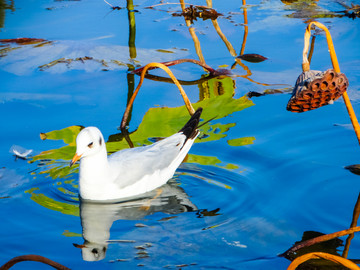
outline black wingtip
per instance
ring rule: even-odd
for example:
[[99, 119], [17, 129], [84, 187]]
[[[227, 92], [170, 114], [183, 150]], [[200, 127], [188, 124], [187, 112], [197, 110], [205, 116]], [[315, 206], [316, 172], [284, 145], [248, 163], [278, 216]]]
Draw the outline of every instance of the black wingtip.
[[191, 117], [190, 119], [179, 132], [181, 132], [188, 138], [186, 139], [191, 139], [195, 138], [197, 134], [198, 134], [197, 129], [200, 119], [201, 114], [203, 109], [200, 106]]

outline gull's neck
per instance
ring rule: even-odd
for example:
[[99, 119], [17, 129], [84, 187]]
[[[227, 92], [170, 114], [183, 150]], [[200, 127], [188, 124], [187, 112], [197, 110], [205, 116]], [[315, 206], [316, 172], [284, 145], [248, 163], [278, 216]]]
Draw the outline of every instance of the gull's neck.
[[92, 199], [92, 197], [96, 197], [98, 193], [102, 191], [110, 179], [109, 174], [109, 164], [108, 162], [106, 148], [102, 147], [99, 152], [93, 155], [83, 157], [80, 162], [79, 183], [80, 193], [81, 197], [85, 199]]

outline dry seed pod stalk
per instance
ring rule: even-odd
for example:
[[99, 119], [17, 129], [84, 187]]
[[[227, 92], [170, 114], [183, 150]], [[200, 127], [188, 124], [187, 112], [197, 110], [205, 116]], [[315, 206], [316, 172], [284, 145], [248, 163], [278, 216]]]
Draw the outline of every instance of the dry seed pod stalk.
[[330, 69], [324, 72], [311, 70], [301, 73], [297, 80], [291, 97], [287, 106], [287, 110], [294, 112], [303, 112], [315, 109], [325, 105], [332, 104], [333, 101], [336, 100], [346, 91], [349, 84], [346, 76], [342, 73], [336, 73], [334, 70]]

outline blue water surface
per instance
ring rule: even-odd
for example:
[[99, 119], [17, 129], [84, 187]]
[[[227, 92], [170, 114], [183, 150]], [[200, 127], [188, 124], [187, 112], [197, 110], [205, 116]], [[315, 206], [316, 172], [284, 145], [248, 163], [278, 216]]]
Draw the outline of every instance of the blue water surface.
[[[288, 259], [277, 256], [302, 238], [303, 232], [312, 231], [326, 234], [346, 229], [350, 226], [359, 192], [359, 176], [344, 168], [359, 163], [359, 145], [342, 97], [331, 105], [304, 113], [291, 113], [285, 109], [296, 79], [301, 72], [302, 53], [307, 19], [313, 19], [326, 25], [331, 32], [341, 69], [349, 80], [348, 93], [355, 111], [359, 115], [360, 20], [339, 16], [345, 7], [334, 0], [304, 1], [248, 1], [247, 6], [240, 1], [212, 1], [212, 7], [221, 14], [215, 21], [198, 18], [192, 23], [172, 13], [182, 13], [180, 3], [165, 4], [160, 1], [133, 1], [108, 3], [121, 8], [115, 11], [103, 1], [4, 1], [0, 2], [0, 39], [31, 38], [44, 39], [40, 43], [26, 44], [0, 42], [0, 201], [2, 218], [0, 235], [3, 251], [0, 256], [0, 266], [16, 256], [31, 254], [41, 255], [73, 269], [208, 269], [286, 269], [290, 263]], [[67, 172], [69, 159], [31, 159], [49, 150], [60, 149], [68, 144], [61, 140], [40, 140], [40, 134], [77, 125], [99, 127], [105, 138], [120, 133], [118, 129], [130, 95], [139, 80], [139, 76], [130, 74], [132, 70], [153, 61], [160, 62], [184, 58], [199, 59], [201, 56], [210, 67], [230, 69], [233, 75], [209, 80], [201, 67], [188, 63], [170, 67], [178, 79], [182, 80], [184, 89], [192, 102], [210, 99], [204, 110], [217, 117], [201, 130], [202, 134], [193, 146], [189, 156], [166, 185], [161, 196], [153, 200], [153, 192], [136, 201], [105, 205], [79, 203], [77, 169]], [[174, 108], [184, 106], [175, 84], [146, 78], [132, 110], [129, 132], [136, 132], [148, 112], [159, 107]], [[311, 69], [326, 70], [332, 66], [324, 33], [317, 31]], [[268, 59], [262, 62], [235, 61], [243, 46], [245, 54], [260, 54]], [[49, 269], [46, 265], [35, 262], [21, 262], [13, 269]], [[34, 150], [26, 160], [14, 157], [13, 146]], [[360, 247], [356, 236], [351, 243], [348, 258], [357, 259]], [[243, 109], [229, 110], [229, 103], [235, 99], [248, 104]], [[228, 103], [217, 106], [219, 98], [228, 95]], [[267, 93], [263, 96], [247, 98], [249, 92]], [[150, 74], [167, 77], [163, 71], [155, 70]], [[206, 5], [206, 1], [192, 1], [193, 5]], [[162, 122], [157, 122], [158, 130], [162, 130]], [[339, 247], [337, 253], [341, 255], [344, 247]], [[148, 139], [159, 135], [150, 133]]]

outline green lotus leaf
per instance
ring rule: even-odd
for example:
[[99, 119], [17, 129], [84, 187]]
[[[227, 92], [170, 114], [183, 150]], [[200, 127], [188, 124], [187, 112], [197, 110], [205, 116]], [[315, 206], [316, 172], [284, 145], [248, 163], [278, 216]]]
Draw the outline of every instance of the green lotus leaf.
[[82, 234], [81, 233], [77, 233], [71, 232], [67, 230], [66, 230], [61, 234], [67, 237], [82, 237]]
[[[195, 143], [214, 141], [224, 138], [228, 130], [236, 125], [235, 123], [219, 123], [218, 119], [224, 118], [235, 112], [240, 111], [255, 104], [246, 96], [236, 99], [233, 98], [235, 85], [234, 81], [229, 77], [217, 77], [201, 83], [199, 86], [200, 90], [200, 101], [193, 104], [195, 109], [202, 107], [203, 111], [201, 118], [206, 124], [200, 127], [201, 134]], [[158, 107], [149, 109], [146, 113], [137, 129], [129, 134], [130, 139], [135, 147], [151, 144], [155, 140], [167, 137], [179, 131], [188, 120], [190, 116], [185, 106], [172, 108], [168, 107]], [[45, 151], [34, 157], [30, 162], [39, 161], [44, 161], [46, 164], [41, 173], [47, 174], [54, 179], [61, 178], [66, 178], [77, 170], [77, 166], [68, 167], [68, 161], [71, 160], [76, 150], [75, 142], [77, 135], [83, 127], [81, 126], [70, 126], [70, 127], [41, 134], [42, 139], [63, 140], [67, 145], [58, 149]], [[106, 144], [108, 153], [110, 154], [129, 147], [129, 145], [121, 133], [109, 136]], [[188, 162], [192, 162], [203, 165], [214, 165], [219, 166], [222, 162], [215, 157], [204, 157], [189, 155]], [[227, 142], [233, 146], [239, 146], [253, 143], [254, 138], [238, 138]], [[237, 168], [237, 165], [227, 164], [227, 168]]]
[[74, 155], [76, 151], [76, 146], [65, 146], [60, 148], [46, 151], [41, 152], [39, 155], [34, 156], [30, 162], [32, 162], [40, 160], [71, 160]]
[[45, 133], [41, 133], [40, 135], [43, 140], [47, 139], [54, 140], [63, 140], [67, 145], [72, 146], [76, 145], [76, 138], [77, 134], [85, 127], [79, 126], [71, 126], [66, 128]]

